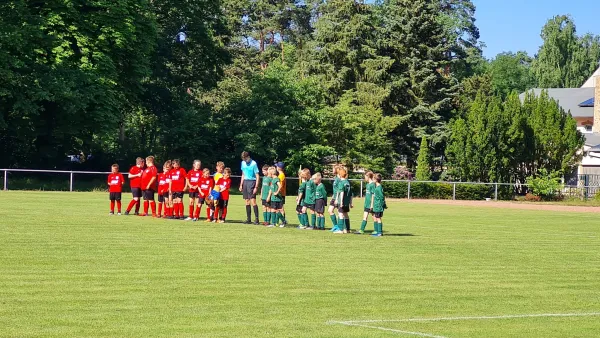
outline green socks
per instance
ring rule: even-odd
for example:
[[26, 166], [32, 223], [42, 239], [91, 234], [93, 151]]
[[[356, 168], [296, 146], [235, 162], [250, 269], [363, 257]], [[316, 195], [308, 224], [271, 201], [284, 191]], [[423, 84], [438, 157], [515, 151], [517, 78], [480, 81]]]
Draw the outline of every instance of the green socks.
[[345, 230], [345, 219], [341, 218], [338, 221], [338, 226], [337, 224], [338, 230], [342, 231]]
[[330, 215], [330, 216], [332, 223], [332, 224], [334, 227], [338, 225], [338, 221], [335, 215]]
[[263, 211], [263, 216], [264, 222], [269, 222], [268, 217], [268, 215], [269, 213], [265, 211], [264, 213]]
[[383, 224], [381, 223], [374, 223], [374, 227], [375, 229], [374, 233], [378, 234], [382, 234], [383, 230], [382, 229]]
[[364, 219], [361, 224], [361, 226], [360, 230], [363, 231], [365, 230], [367, 223], [366, 219], [365, 221]]
[[270, 215], [270, 224], [272, 224], [276, 225], [277, 223], [277, 213], [275, 212], [271, 212]]
[[319, 217], [318, 220], [318, 227], [321, 229], [325, 229], [325, 217]]
[[308, 218], [307, 214], [302, 214], [302, 221], [301, 225], [303, 226], [307, 226], [308, 224]]
[[316, 222], [317, 218], [316, 214], [313, 213], [311, 216], [311, 226], [313, 227], [317, 227], [317, 226]]
[[303, 218], [302, 214], [298, 213], [300, 214], [297, 214], [298, 220], [299, 220], [299, 224], [302, 225], [303, 223]]
[[285, 222], [285, 218], [281, 212], [279, 212], [277, 213], [278, 221], [281, 221], [283, 225]]

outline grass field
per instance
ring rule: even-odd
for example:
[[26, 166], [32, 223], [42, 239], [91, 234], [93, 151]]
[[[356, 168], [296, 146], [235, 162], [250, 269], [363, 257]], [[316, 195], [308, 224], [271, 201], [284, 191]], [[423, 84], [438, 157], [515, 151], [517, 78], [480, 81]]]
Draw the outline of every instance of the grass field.
[[[5, 337], [174, 337], [600, 337], [600, 222], [598, 215], [419, 204], [392, 200], [384, 219], [384, 238], [252, 226], [234, 223], [220, 225], [119, 216], [108, 217], [107, 194], [84, 193], [0, 192], [0, 336]], [[240, 220], [244, 211], [239, 196], [231, 201], [229, 219]], [[353, 228], [358, 227], [360, 209], [356, 208], [351, 215]], [[544, 314], [580, 314], [584, 316], [548, 316]], [[544, 315], [537, 317], [511, 317], [507, 315]]]

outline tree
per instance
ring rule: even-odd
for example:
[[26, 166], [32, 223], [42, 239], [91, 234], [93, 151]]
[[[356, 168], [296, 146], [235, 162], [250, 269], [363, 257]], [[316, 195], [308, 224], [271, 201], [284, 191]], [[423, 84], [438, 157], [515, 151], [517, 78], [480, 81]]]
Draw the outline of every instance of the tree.
[[513, 90], [521, 93], [535, 86], [535, 80], [531, 72], [531, 64], [533, 60], [526, 52], [521, 51], [516, 53], [508, 52], [498, 54], [489, 64], [488, 71], [491, 76], [491, 80], [493, 88], [501, 97], [506, 98]]
[[431, 159], [429, 153], [429, 146], [427, 140], [425, 136], [423, 136], [421, 142], [419, 153], [417, 160], [416, 179], [420, 181], [427, 181], [431, 180], [432, 173], [431, 172]]
[[541, 35], [544, 42], [540, 48], [537, 57], [531, 66], [539, 87], [544, 88], [579, 88], [597, 67], [600, 59], [600, 38], [589, 34], [582, 37], [577, 36], [576, 27], [571, 17], [562, 15], [549, 20], [543, 28]]

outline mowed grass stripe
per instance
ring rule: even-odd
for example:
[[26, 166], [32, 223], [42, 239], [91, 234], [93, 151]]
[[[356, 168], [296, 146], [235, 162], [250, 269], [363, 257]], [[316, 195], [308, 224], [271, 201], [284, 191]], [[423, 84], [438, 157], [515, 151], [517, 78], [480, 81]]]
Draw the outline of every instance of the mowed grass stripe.
[[[328, 232], [275, 229], [233, 223], [221, 225], [120, 216], [108, 217], [107, 194], [96, 193], [0, 192], [0, 228], [0, 326], [0, 336], [111, 336], [288, 337], [387, 336], [391, 334], [365, 328], [325, 325], [328, 320], [389, 319], [458, 315], [500, 315], [517, 313], [592, 312], [600, 309], [597, 291], [600, 287], [599, 222], [590, 214], [565, 213], [417, 204], [392, 200], [384, 218], [385, 238], [352, 235], [336, 236]], [[492, 335], [502, 336], [502, 327], [492, 323], [460, 323]], [[229, 213], [230, 220], [240, 220], [245, 212], [240, 196], [233, 196]], [[356, 200], [351, 216], [353, 228], [359, 227], [363, 201]], [[539, 320], [523, 325], [534, 332], [547, 321]], [[578, 321], [566, 319], [557, 326], [566, 325], [576, 333]], [[600, 325], [582, 325], [581, 334]], [[289, 219], [295, 223], [294, 209], [288, 206]], [[562, 337], [546, 332], [544, 337]]]

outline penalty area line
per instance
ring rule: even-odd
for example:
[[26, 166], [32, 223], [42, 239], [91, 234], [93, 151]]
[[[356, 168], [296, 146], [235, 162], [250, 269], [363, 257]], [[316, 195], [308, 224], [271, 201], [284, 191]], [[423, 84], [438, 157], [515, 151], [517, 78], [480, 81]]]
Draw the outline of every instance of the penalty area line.
[[422, 332], [417, 332], [394, 329], [367, 324], [388, 323], [428, 322], [455, 321], [486, 320], [520, 319], [525, 318], [544, 318], [577, 317], [585, 317], [600, 316], [600, 312], [590, 312], [588, 313], [556, 313], [534, 314], [498, 315], [500, 316], [474, 316], [452, 317], [415, 318], [391, 320], [361, 320], [339, 321], [330, 321], [326, 324], [335, 324], [349, 326], [369, 328], [401, 334], [433, 338], [448, 338], [448, 337]]

